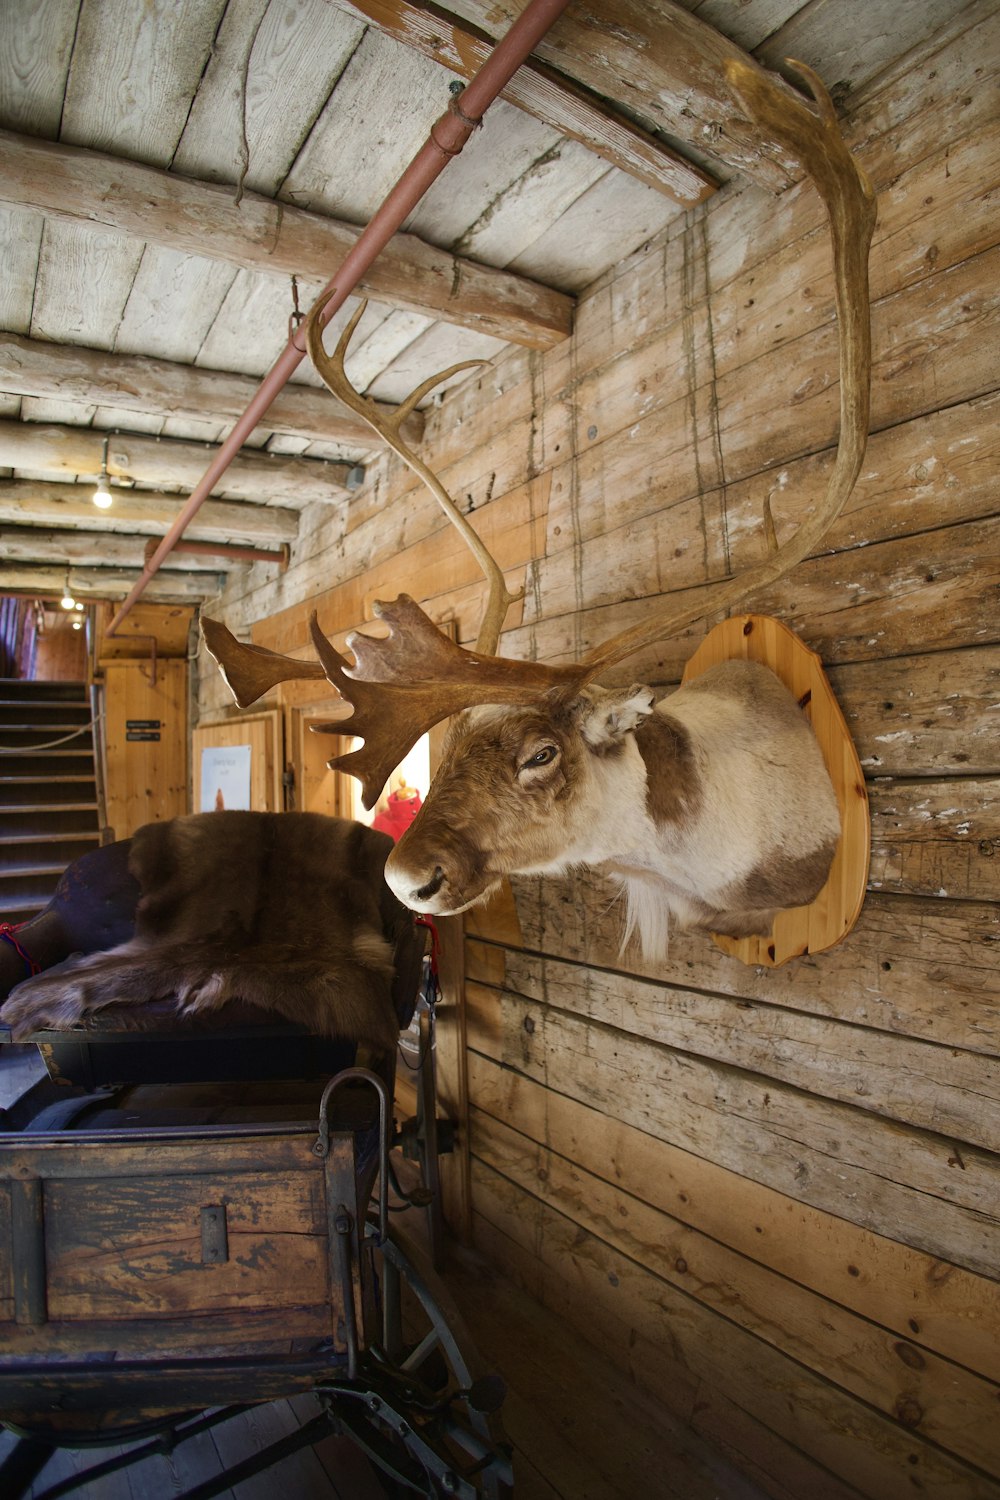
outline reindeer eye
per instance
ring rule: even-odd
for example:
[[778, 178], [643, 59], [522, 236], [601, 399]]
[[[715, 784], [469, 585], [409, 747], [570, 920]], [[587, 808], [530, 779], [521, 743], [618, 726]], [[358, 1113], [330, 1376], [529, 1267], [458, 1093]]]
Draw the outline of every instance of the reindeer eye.
[[550, 763], [554, 760], [558, 753], [557, 746], [549, 744], [542, 747], [524, 762], [521, 769], [540, 767]]

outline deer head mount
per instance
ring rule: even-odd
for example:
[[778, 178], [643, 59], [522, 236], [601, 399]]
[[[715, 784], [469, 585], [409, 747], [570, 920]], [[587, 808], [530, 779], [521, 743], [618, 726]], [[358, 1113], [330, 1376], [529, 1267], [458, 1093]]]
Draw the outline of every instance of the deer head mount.
[[332, 357], [323, 348], [317, 304], [306, 323], [310, 353], [327, 386], [368, 421], [428, 486], [475, 553], [488, 582], [488, 600], [474, 651], [455, 646], [408, 595], [374, 607], [389, 636], [349, 635], [352, 662], [338, 652], [311, 620], [316, 664], [241, 645], [217, 622], [203, 622], [208, 647], [220, 662], [241, 707], [286, 677], [325, 675], [354, 709], [351, 718], [323, 727], [360, 736], [363, 746], [329, 763], [361, 779], [366, 807], [372, 807], [394, 767], [429, 727], [465, 709], [424, 807], [390, 858], [385, 875], [399, 897], [418, 909], [452, 913], [485, 898], [504, 874], [595, 864], [622, 879], [629, 893], [630, 923], [640, 928], [647, 951], [663, 947], [657, 905], [683, 921], [738, 935], [764, 930], [778, 908], [810, 901], [822, 885], [837, 839], [837, 808], [817, 747], [795, 703], [767, 670], [735, 662], [709, 672], [655, 708], [649, 688], [608, 693], [594, 679], [643, 648], [710, 614], [732, 610], [815, 551], [854, 489], [867, 441], [871, 358], [867, 260], [875, 219], [875, 195], [842, 140], [832, 103], [818, 77], [797, 63], [817, 102], [815, 112], [756, 68], [727, 63], [728, 82], [750, 118], [797, 156], [827, 207], [833, 248], [841, 376], [839, 444], [826, 495], [788, 541], [778, 548], [769, 513], [765, 517], [771, 548], [766, 560], [738, 576], [674, 595], [670, 608], [599, 646], [570, 667], [516, 660], [493, 655], [511, 601], [502, 572], [437, 480], [401, 437], [400, 425], [424, 394], [463, 365], [424, 382], [388, 421], [371, 400], [354, 391], [343, 372], [347, 345], [363, 306], [345, 330]]

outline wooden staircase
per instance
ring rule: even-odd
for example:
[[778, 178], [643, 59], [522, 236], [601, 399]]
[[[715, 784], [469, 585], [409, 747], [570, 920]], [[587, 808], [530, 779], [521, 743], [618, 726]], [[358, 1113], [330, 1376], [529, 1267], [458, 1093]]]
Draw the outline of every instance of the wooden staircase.
[[93, 741], [86, 684], [82, 683], [0, 679], [0, 921], [18, 923], [27, 920], [46, 905], [63, 871], [71, 861], [100, 844]]

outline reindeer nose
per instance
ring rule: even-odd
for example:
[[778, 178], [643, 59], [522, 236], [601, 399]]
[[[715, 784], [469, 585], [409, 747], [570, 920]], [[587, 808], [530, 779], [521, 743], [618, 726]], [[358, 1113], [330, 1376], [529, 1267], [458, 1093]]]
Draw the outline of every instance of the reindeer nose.
[[412, 891], [411, 895], [414, 900], [425, 900], [435, 895], [442, 885], [444, 878], [444, 873], [440, 865], [436, 865], [433, 878], [423, 886]]

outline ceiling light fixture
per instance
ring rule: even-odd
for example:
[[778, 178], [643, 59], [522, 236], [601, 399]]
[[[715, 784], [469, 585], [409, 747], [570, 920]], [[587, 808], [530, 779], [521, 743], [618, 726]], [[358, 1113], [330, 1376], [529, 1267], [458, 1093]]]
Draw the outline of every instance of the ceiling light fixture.
[[60, 602], [63, 609], [69, 611], [74, 610], [76, 606], [76, 601], [72, 594], [69, 581], [69, 575], [67, 572], [63, 596]]
[[92, 497], [94, 505], [101, 509], [109, 509], [113, 503], [113, 497], [110, 487], [107, 465], [109, 438], [107, 435], [103, 443], [101, 471], [97, 486]]

